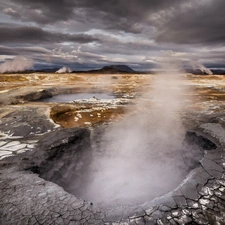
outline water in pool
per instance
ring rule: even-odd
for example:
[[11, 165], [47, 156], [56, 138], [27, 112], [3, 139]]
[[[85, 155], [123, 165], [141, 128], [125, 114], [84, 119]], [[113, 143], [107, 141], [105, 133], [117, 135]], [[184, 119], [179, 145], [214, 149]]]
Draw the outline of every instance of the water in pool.
[[92, 98], [103, 99], [113, 99], [116, 97], [108, 93], [75, 93], [73, 94], [62, 94], [54, 96], [53, 97], [40, 100], [38, 101], [47, 102], [68, 102], [81, 99], [88, 99]]

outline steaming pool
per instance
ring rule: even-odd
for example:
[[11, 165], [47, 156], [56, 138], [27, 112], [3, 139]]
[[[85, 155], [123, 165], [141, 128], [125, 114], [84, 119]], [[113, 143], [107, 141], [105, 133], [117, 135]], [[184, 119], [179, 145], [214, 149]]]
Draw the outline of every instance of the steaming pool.
[[121, 131], [116, 127], [111, 127], [104, 130], [99, 128], [92, 133], [91, 143], [91, 147], [87, 147], [83, 152], [71, 152], [67, 149], [59, 162], [57, 159], [47, 163], [49, 168], [43, 168], [40, 176], [45, 179], [55, 183], [61, 186], [68, 192], [75, 196], [98, 205], [101, 207], [112, 208], [123, 206], [128, 207], [140, 205], [159, 197], [173, 190], [179, 186], [191, 170], [199, 166], [199, 160], [204, 156], [204, 150], [201, 146], [204, 142], [204, 148], [212, 149], [216, 147], [210, 141], [196, 137], [194, 133], [187, 134], [175, 144], [170, 142], [162, 143], [158, 137], [150, 135], [145, 137], [150, 140], [142, 144], [143, 139], [133, 137], [132, 130], [126, 132], [126, 138], [121, 134], [125, 132], [120, 126]]
[[39, 100], [37, 101], [44, 102], [70, 102], [75, 100], [88, 99], [92, 98], [99, 99], [113, 99], [116, 97], [111, 94], [107, 93], [99, 93], [93, 92], [90, 92], [86, 93], [80, 93], [66, 94], [62, 94], [56, 95], [52, 97]]

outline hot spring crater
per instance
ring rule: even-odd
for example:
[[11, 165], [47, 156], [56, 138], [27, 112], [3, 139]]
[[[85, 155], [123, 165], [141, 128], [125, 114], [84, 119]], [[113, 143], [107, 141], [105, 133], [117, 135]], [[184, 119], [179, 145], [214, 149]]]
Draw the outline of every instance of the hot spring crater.
[[[221, 131], [225, 132], [224, 128], [218, 123], [206, 123], [193, 130], [186, 132], [179, 151], [171, 150], [162, 155], [158, 154], [156, 150], [153, 156], [151, 150], [142, 155], [144, 149], [137, 149], [130, 155], [118, 148], [117, 144], [109, 153], [106, 143], [110, 143], [105, 136], [108, 128], [100, 127], [91, 131], [85, 128], [57, 129], [47, 134], [39, 141], [34, 150], [1, 160], [1, 181], [0, 186], [1, 190], [1, 211], [3, 216], [0, 224], [11, 224], [17, 220], [26, 221], [22, 224], [30, 224], [32, 220], [43, 221], [42, 224], [53, 221], [74, 221], [74, 224], [119, 224], [122, 220], [124, 224], [145, 224], [149, 221], [153, 224], [161, 224], [156, 221], [166, 221], [168, 225], [178, 220], [184, 221], [203, 221], [202, 217], [195, 218], [192, 214], [199, 212], [213, 219], [213, 215], [208, 215], [205, 210], [212, 201], [221, 205], [222, 189], [225, 185], [223, 174], [223, 161], [224, 153], [221, 147]], [[149, 149], [154, 149], [159, 146], [151, 140], [145, 147]], [[220, 206], [215, 205], [213, 210]], [[190, 211], [189, 215], [186, 210]]]

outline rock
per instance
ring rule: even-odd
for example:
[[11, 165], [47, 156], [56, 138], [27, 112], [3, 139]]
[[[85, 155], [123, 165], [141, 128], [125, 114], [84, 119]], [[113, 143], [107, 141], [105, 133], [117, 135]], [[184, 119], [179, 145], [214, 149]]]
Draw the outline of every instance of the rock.
[[204, 154], [204, 150], [210, 150], [215, 149], [218, 147], [212, 141], [203, 136], [198, 132], [192, 131], [188, 131], [185, 136], [185, 139], [183, 143], [183, 149], [182, 147], [184, 163], [187, 165], [189, 169], [192, 169], [199, 165], [199, 161], [203, 158]]
[[42, 99], [49, 98], [53, 96], [50, 90], [43, 90], [39, 92], [31, 92], [27, 94], [24, 97], [23, 95], [23, 100], [26, 101], [33, 101]]
[[31, 161], [27, 166], [26, 164], [25, 170], [30, 170], [34, 172], [39, 174], [44, 179], [55, 183], [61, 186], [66, 190], [71, 193], [76, 194], [76, 191], [82, 190], [85, 185], [86, 180], [88, 176], [86, 173], [90, 164], [92, 158], [92, 154], [90, 142], [90, 133], [88, 129], [82, 128], [72, 128], [70, 129], [59, 129], [49, 133], [42, 138], [37, 145], [37, 150], [30, 155]]
[[50, 120], [46, 114], [46, 108], [26, 107], [20, 107], [20, 108], [2, 117], [0, 124], [0, 132], [1, 132], [9, 136], [23, 137], [24, 138], [42, 134], [50, 131], [54, 129], [56, 125]]

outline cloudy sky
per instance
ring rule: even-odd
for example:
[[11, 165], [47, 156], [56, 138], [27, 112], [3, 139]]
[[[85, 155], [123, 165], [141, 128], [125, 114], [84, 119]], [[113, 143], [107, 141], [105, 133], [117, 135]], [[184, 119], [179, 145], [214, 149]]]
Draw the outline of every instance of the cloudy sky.
[[35, 68], [42, 67], [68, 66], [74, 69], [98, 68], [104, 65], [115, 64], [126, 64], [135, 69], [146, 70], [156, 67], [165, 56], [176, 58], [183, 62], [197, 62], [211, 68], [225, 67], [225, 28], [225, 0], [125, 0], [6, 0], [0, 0], [0, 62], [4, 62], [19, 55], [34, 60]]

